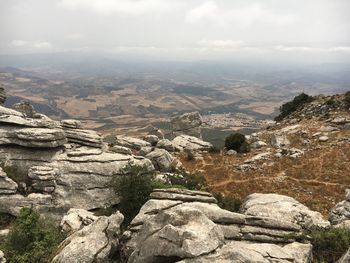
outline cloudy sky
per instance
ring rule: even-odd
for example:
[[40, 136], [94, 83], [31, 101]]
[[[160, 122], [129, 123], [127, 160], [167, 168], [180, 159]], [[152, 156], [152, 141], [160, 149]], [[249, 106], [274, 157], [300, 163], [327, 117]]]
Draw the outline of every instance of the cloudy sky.
[[89, 52], [104, 52], [116, 54], [127, 54], [169, 59], [186, 60], [213, 59], [251, 59], [255, 58], [289, 60], [301, 60], [317, 62], [350, 62], [350, 0], [344, 0], [142, 0], [0, 0], [0, 54], [40, 53], [70, 51]]

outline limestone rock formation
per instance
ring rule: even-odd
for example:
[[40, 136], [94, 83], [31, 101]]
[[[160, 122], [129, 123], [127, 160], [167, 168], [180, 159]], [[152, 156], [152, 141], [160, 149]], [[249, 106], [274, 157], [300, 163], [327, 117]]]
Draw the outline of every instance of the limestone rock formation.
[[288, 139], [285, 135], [273, 134], [271, 138], [271, 145], [275, 147], [281, 147], [288, 146], [290, 145], [290, 141]]
[[123, 235], [125, 242], [123, 246], [123, 253], [132, 263], [145, 262], [162, 262], [168, 260], [179, 262], [233, 262], [237, 261], [244, 262], [301, 262], [305, 263], [311, 261], [311, 245], [298, 243], [291, 237], [299, 232], [302, 228], [291, 221], [279, 221], [272, 218], [253, 216], [230, 212], [219, 208], [214, 197], [210, 193], [177, 189], [158, 189], [151, 194], [151, 199], [142, 207], [139, 213], [133, 220], [128, 229]]
[[156, 146], [159, 140], [159, 138], [155, 135], [148, 135], [144, 137], [144, 141], [149, 142], [152, 146]]
[[151, 160], [156, 170], [163, 172], [170, 172], [172, 169], [172, 164], [174, 159], [166, 150], [162, 149], [155, 149], [155, 150], [147, 154], [146, 157], [147, 158]]
[[117, 145], [113, 146], [109, 149], [109, 150], [113, 152], [122, 154], [131, 155], [132, 153], [131, 149], [129, 149], [129, 148]]
[[131, 137], [125, 136], [117, 136], [115, 144], [121, 146], [126, 147], [131, 149], [140, 150], [142, 147], [151, 146], [151, 144], [149, 142], [139, 139]]
[[182, 149], [175, 147], [175, 146], [170, 140], [166, 139], [163, 139], [159, 140], [156, 146], [158, 148], [167, 150], [169, 152], [179, 151]]
[[6, 260], [3, 252], [0, 250], [0, 263], [6, 263]]
[[340, 202], [331, 210], [330, 214], [329, 219], [332, 225], [342, 226], [346, 227], [350, 229], [350, 189], [348, 189], [347, 192], [345, 200], [344, 200]]
[[12, 106], [13, 109], [18, 111], [24, 114], [25, 117], [30, 118], [35, 118], [37, 117], [36, 112], [34, 108], [29, 102], [25, 101], [20, 101], [22, 102], [17, 103]]
[[[126, 155], [107, 151], [107, 146], [102, 143], [100, 135], [93, 131], [81, 129], [81, 123], [73, 120], [65, 120], [61, 122], [54, 121], [43, 115], [35, 119], [26, 117], [20, 112], [0, 106], [0, 164], [7, 172], [7, 178], [2, 172], [0, 179], [0, 212], [17, 215], [22, 207], [34, 206], [40, 212], [60, 216], [71, 208], [94, 209], [111, 206], [120, 202], [110, 183], [111, 179], [116, 176], [121, 176], [123, 169], [130, 164], [140, 165], [150, 170], [155, 170], [151, 161], [143, 157], [131, 155], [129, 150]], [[17, 184], [13, 181], [14, 177], [21, 189], [17, 189]]]
[[308, 208], [291, 197], [275, 194], [263, 194], [255, 193], [248, 196], [245, 200], [241, 207], [241, 212], [246, 215], [253, 216], [269, 217], [282, 222], [289, 222], [294, 223], [299, 225], [303, 228], [308, 229], [313, 226], [325, 227], [329, 226], [329, 222], [323, 219], [322, 215], [318, 212], [313, 211]]
[[118, 238], [120, 230], [120, 226], [124, 218], [121, 213], [118, 212], [108, 217], [104, 216], [99, 217], [89, 225], [74, 233], [64, 240], [60, 245], [58, 249], [59, 253], [53, 258], [52, 263], [64, 263], [68, 262], [75, 263], [79, 263], [106, 262], [109, 255], [116, 247], [118, 244]]
[[71, 234], [77, 231], [90, 224], [98, 219], [98, 217], [93, 214], [93, 213], [86, 210], [82, 209], [71, 208], [67, 213], [62, 219], [60, 224], [61, 230], [65, 233]]
[[0, 195], [2, 195], [6, 194], [6, 195], [10, 194], [14, 194], [17, 192], [18, 186], [16, 182], [15, 182], [7, 176], [7, 175], [0, 166]]
[[193, 151], [206, 150], [208, 150], [211, 146], [212, 148], [212, 144], [208, 142], [206, 142], [198, 138], [191, 136], [185, 135], [181, 135], [179, 136], [178, 136], [172, 140], [172, 144], [177, 148], [181, 149], [182, 151], [186, 149]]
[[171, 123], [172, 131], [174, 136], [183, 135], [187, 135], [196, 137], [201, 138], [201, 132], [202, 118], [199, 112], [192, 112], [190, 113], [186, 113], [180, 116], [175, 117], [171, 119]]

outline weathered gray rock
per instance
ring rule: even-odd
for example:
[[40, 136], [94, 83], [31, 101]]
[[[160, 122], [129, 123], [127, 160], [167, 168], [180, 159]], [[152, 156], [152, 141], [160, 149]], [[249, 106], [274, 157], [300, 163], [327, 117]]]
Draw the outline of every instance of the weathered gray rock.
[[174, 152], [178, 150], [178, 151], [182, 150], [180, 148], [176, 148], [170, 140], [166, 139], [163, 139], [159, 140], [156, 146], [158, 148], [167, 150], [169, 152]]
[[28, 171], [28, 176], [32, 181], [32, 188], [36, 190], [43, 193], [50, 193], [54, 191], [56, 186], [56, 182], [57, 170], [53, 169], [52, 167], [46, 166], [32, 166]]
[[68, 140], [68, 142], [75, 143], [92, 147], [101, 148], [102, 146], [102, 139], [101, 135], [94, 131], [90, 130], [77, 129], [65, 128], [64, 130]]
[[172, 140], [172, 144], [177, 148], [181, 149], [182, 150], [188, 149], [192, 151], [207, 150], [211, 147], [212, 147], [212, 144], [208, 142], [206, 142], [198, 138], [191, 136], [185, 135], [182, 135], [178, 136]]
[[350, 189], [347, 189], [346, 194], [346, 199], [342, 201], [337, 204], [336, 205], [331, 211], [330, 214], [329, 219], [332, 225], [342, 225], [349, 228], [350, 230]]
[[148, 135], [144, 137], [144, 139], [143, 137], [144, 141], [149, 142], [152, 146], [156, 146], [159, 140], [159, 138], [155, 135]]
[[139, 139], [131, 137], [125, 136], [117, 136], [115, 144], [118, 145], [132, 149], [139, 150], [143, 147], [150, 147], [151, 145], [149, 142]]
[[27, 101], [22, 101], [18, 103], [17, 103], [12, 106], [13, 109], [20, 112], [24, 114], [25, 117], [30, 118], [36, 118], [36, 111], [35, 111], [33, 106]]
[[250, 145], [253, 149], [254, 148], [258, 149], [263, 147], [268, 145], [264, 142], [259, 140], [254, 142]]
[[193, 112], [189, 113], [186, 113], [180, 116], [175, 117], [171, 119], [171, 125], [173, 133], [175, 136], [182, 135], [187, 135], [196, 137], [201, 138], [201, 130], [200, 126], [202, 125], [202, 120], [201, 115], [197, 112]]
[[162, 211], [155, 216], [152, 221], [145, 222], [140, 231], [136, 242], [136, 246], [128, 261], [130, 263], [148, 263], [155, 262], [161, 258], [171, 257], [186, 258], [191, 258], [200, 256], [214, 251], [219, 247], [224, 244], [224, 237], [218, 226], [207, 218], [201, 211], [193, 208], [185, 207], [179, 207], [172, 210]]
[[138, 154], [141, 156], [145, 156], [153, 151], [153, 148], [148, 146], [144, 146], [146, 147], [142, 147], [139, 152]]
[[63, 128], [76, 129], [81, 129], [82, 127], [82, 123], [80, 121], [71, 119], [65, 119], [67, 120], [63, 120], [62, 119], [61, 124]]
[[59, 129], [37, 128], [19, 128], [15, 129], [11, 126], [7, 125], [2, 125], [0, 128], [0, 145], [17, 145], [26, 147], [45, 148], [53, 148], [58, 147], [63, 145], [67, 142], [66, 137], [64, 131]]
[[335, 118], [331, 121], [331, 123], [339, 125], [342, 125], [350, 122], [350, 119], [349, 119], [346, 117], [339, 116]]
[[290, 141], [288, 139], [285, 135], [273, 134], [271, 138], [271, 145], [275, 147], [283, 147], [288, 146], [290, 145]]
[[267, 263], [285, 263], [289, 262], [302, 263], [307, 263], [312, 261], [312, 246], [309, 244], [293, 243], [285, 245], [279, 245], [263, 243], [254, 243], [231, 241], [214, 253], [193, 259], [188, 259], [178, 262], [181, 263], [201, 263], [224, 262], [244, 262]]
[[68, 262], [75, 263], [79, 263], [106, 262], [109, 255], [116, 247], [119, 243], [118, 239], [120, 230], [120, 225], [124, 218], [121, 213], [117, 212], [109, 217], [101, 216], [89, 225], [74, 233], [64, 240], [60, 245], [58, 250], [59, 252], [52, 261], [52, 263], [64, 263]]
[[174, 160], [174, 159], [170, 154], [170, 153], [163, 149], [156, 149], [145, 156], [147, 158], [152, 161], [153, 164], [156, 169], [162, 172], [168, 172], [172, 171], [172, 164]]
[[151, 198], [141, 209], [138, 215], [134, 218], [124, 236], [126, 242], [123, 247], [124, 256], [129, 257], [129, 262], [160, 262], [172, 259], [183, 262], [222, 262], [256, 262], [257, 258], [263, 262], [300, 262], [307, 263], [311, 258], [311, 245], [294, 242], [293, 235], [298, 234], [301, 227], [289, 221], [284, 222], [271, 218], [252, 216], [230, 212], [218, 207], [215, 200], [210, 193], [177, 189], [159, 189], [151, 194]]
[[325, 142], [329, 140], [329, 137], [327, 136], [321, 136], [318, 138], [319, 142]]
[[109, 149], [113, 152], [122, 154], [131, 155], [132, 153], [131, 149], [129, 149], [129, 148], [117, 145], [113, 146]]
[[297, 224], [306, 229], [310, 229], [312, 226], [316, 226], [325, 227], [329, 226], [329, 222], [323, 219], [322, 215], [318, 212], [313, 211], [308, 208], [297, 201], [291, 197], [275, 194], [260, 194], [256, 193], [248, 196], [245, 200], [241, 207], [241, 212], [247, 215], [273, 218], [280, 221], [285, 222], [291, 222]]
[[226, 155], [233, 156], [233, 155], [237, 155], [237, 151], [230, 149], [232, 150], [228, 150], [226, 153]]
[[93, 213], [86, 210], [82, 209], [71, 208], [67, 213], [62, 219], [60, 225], [61, 228], [63, 232], [68, 234], [72, 234], [77, 231], [90, 224], [98, 219], [98, 217], [93, 214]]
[[15, 182], [10, 178], [7, 175], [0, 166], [0, 195], [5, 195], [14, 194], [17, 192], [18, 186], [16, 182]]

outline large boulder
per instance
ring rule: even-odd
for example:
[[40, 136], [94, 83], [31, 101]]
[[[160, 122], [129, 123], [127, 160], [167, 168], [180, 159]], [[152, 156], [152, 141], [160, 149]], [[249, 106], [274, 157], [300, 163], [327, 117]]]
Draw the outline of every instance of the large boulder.
[[93, 214], [93, 213], [83, 209], [71, 208], [67, 213], [62, 219], [60, 225], [61, 228], [64, 233], [71, 234], [79, 230], [88, 225], [89, 225], [98, 219], [98, 217]]
[[[311, 245], [296, 243], [293, 237], [300, 233], [301, 227], [291, 221], [280, 221], [270, 218], [246, 215], [232, 212], [219, 208], [214, 197], [210, 193], [178, 189], [157, 189], [151, 195], [151, 199], [143, 205], [139, 213], [133, 220], [123, 235], [125, 241], [122, 251], [126, 258], [132, 263], [145, 262], [210, 262], [257, 262], [309, 262], [311, 258]], [[262, 261], [255, 261], [257, 258]]]
[[187, 207], [179, 207], [172, 210], [168, 210], [162, 211], [155, 216], [152, 221], [145, 222], [137, 238], [137, 245], [134, 250], [129, 259], [128, 263], [136, 263], [140, 262], [147, 263], [157, 262], [161, 259], [170, 257], [183, 258], [192, 258], [211, 253], [224, 244], [224, 235], [218, 226], [210, 220], [198, 209]]
[[173, 170], [172, 166], [174, 159], [171, 155], [170, 153], [163, 149], [155, 149], [155, 150], [147, 154], [145, 157], [152, 161], [153, 164], [156, 170], [163, 172], [169, 172]]
[[186, 149], [192, 151], [208, 150], [212, 145], [211, 143], [207, 142], [195, 137], [186, 135], [181, 135], [179, 136], [178, 136], [172, 140], [172, 144], [177, 148], [183, 151], [184, 150]]
[[309, 229], [313, 226], [325, 227], [329, 226], [329, 222], [323, 219], [322, 215], [318, 212], [311, 210], [291, 197], [275, 194], [263, 194], [255, 193], [248, 196], [245, 200], [241, 207], [241, 212], [246, 215], [253, 216], [267, 217], [284, 222], [291, 222], [299, 225], [305, 229]]
[[248, 242], [230, 241], [219, 250], [211, 254], [202, 256], [194, 259], [186, 259], [177, 263], [201, 263], [224, 262], [238, 262], [271, 263], [285, 263], [289, 262], [302, 263], [306, 263], [311, 262], [312, 256], [312, 246], [309, 244], [293, 243], [285, 245], [279, 245], [263, 243], [254, 243]]
[[17, 192], [18, 186], [16, 182], [15, 182], [10, 178], [7, 175], [0, 166], [0, 195], [3, 195], [14, 194]]
[[131, 137], [127, 136], [117, 136], [116, 139], [115, 144], [121, 146], [136, 150], [140, 150], [143, 147], [150, 147], [151, 145], [151, 143], [147, 142], [147, 141], [136, 138]]
[[337, 204], [336, 205], [331, 211], [330, 214], [329, 219], [332, 225], [334, 225], [346, 227], [350, 229], [350, 189], [347, 189], [346, 198], [342, 201]]
[[118, 212], [108, 217], [102, 215], [89, 225], [74, 233], [64, 240], [60, 245], [58, 249], [58, 254], [53, 258], [52, 263], [64, 263], [68, 262], [75, 263], [80, 263], [107, 262], [108, 255], [114, 250], [115, 250], [119, 242], [118, 239], [120, 231], [120, 226], [124, 218], [121, 213]]
[[201, 132], [202, 118], [199, 112], [193, 112], [189, 113], [186, 113], [180, 116], [177, 116], [171, 119], [171, 126], [174, 136], [183, 135], [188, 135], [196, 137], [201, 138]]
[[12, 106], [13, 109], [18, 111], [24, 114], [25, 117], [30, 118], [36, 118], [36, 112], [33, 106], [27, 101], [22, 101], [18, 103], [17, 103]]
[[272, 146], [280, 148], [281, 147], [285, 147], [290, 145], [290, 142], [288, 138], [284, 135], [277, 134], [273, 134], [271, 138], [271, 144]]

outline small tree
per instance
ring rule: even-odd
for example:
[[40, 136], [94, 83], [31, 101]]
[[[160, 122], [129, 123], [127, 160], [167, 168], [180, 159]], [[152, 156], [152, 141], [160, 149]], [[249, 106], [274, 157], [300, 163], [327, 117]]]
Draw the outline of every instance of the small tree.
[[123, 175], [115, 177], [112, 181], [113, 188], [118, 196], [120, 196], [120, 203], [118, 208], [124, 216], [124, 220], [123, 224], [128, 225], [138, 213], [143, 204], [149, 200], [149, 196], [153, 190], [152, 185], [152, 180], [154, 176], [154, 172], [149, 172], [147, 168], [142, 166], [136, 166], [129, 163], [122, 171]]
[[3, 249], [6, 257], [10, 263], [40, 263], [49, 262], [53, 254], [59, 243], [63, 240], [63, 236], [60, 232], [57, 226], [54, 225], [50, 220], [41, 218], [38, 213], [31, 208], [22, 208], [19, 215], [15, 221], [13, 226], [11, 229], [9, 234], [6, 239]]
[[244, 135], [240, 133], [236, 133], [229, 135], [225, 140], [225, 146], [227, 150], [234, 150], [240, 153], [250, 152], [249, 151], [249, 146]]
[[290, 114], [295, 111], [303, 105], [304, 104], [313, 101], [313, 97], [308, 95], [304, 93], [301, 93], [301, 94], [295, 97], [294, 98], [293, 100], [288, 102], [284, 104], [280, 107], [280, 116], [279, 114], [276, 118], [275, 116], [275, 121], [280, 121]]

